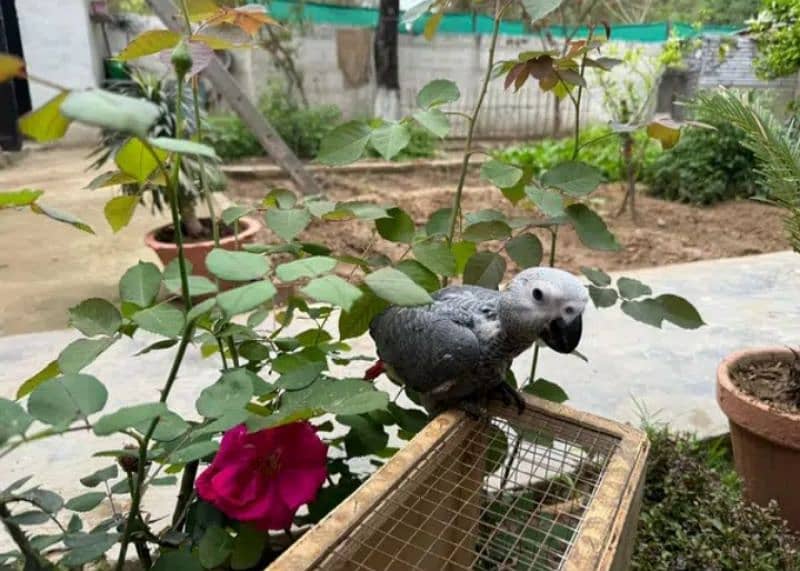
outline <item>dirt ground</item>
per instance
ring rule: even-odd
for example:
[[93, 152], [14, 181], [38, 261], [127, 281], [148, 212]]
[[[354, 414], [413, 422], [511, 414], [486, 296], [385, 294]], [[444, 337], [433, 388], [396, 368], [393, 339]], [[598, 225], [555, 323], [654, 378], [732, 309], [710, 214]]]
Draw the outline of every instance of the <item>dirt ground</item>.
[[[788, 243], [784, 235], [780, 210], [751, 200], [730, 202], [710, 207], [698, 207], [660, 200], [647, 196], [642, 188], [637, 197], [639, 223], [635, 224], [628, 214], [614, 218], [624, 191], [618, 184], [607, 184], [592, 195], [592, 205], [604, 217], [623, 248], [617, 252], [597, 252], [582, 246], [573, 230], [566, 227], [559, 233], [556, 258], [558, 266], [575, 272], [582, 266], [598, 266], [606, 270], [639, 268], [709, 259], [750, 255], [788, 249]], [[326, 174], [319, 176], [328, 197], [333, 200], [361, 200], [398, 205], [407, 211], [418, 225], [423, 225], [434, 210], [450, 206], [458, 175], [457, 168], [432, 170], [420, 168], [417, 172], [385, 173]], [[336, 252], [357, 255], [362, 253], [370, 241], [373, 223], [352, 220], [333, 223], [314, 222], [300, 238], [325, 244]], [[463, 207], [465, 212], [494, 208], [516, 216], [536, 214], [511, 205], [500, 192], [481, 180], [476, 169], [470, 173], [464, 192]], [[274, 180], [231, 180], [229, 196], [235, 203], [257, 203], [270, 188], [277, 186], [292, 187], [290, 181]], [[381, 240], [373, 252], [395, 256], [402, 253], [405, 248]], [[549, 235], [541, 232], [546, 257], [549, 249]]]

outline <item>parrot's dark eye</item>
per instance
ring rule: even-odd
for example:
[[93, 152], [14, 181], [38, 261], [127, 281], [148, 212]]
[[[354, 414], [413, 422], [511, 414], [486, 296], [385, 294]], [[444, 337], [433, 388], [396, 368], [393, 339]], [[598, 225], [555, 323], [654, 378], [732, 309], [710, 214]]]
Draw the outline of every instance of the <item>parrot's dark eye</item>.
[[534, 300], [539, 301], [541, 301], [544, 297], [543, 293], [539, 288], [535, 288], [533, 291], [533, 296]]
[[573, 307], [569, 306], [567, 306], [564, 311], [568, 315], [572, 315], [574, 312], [575, 311]]

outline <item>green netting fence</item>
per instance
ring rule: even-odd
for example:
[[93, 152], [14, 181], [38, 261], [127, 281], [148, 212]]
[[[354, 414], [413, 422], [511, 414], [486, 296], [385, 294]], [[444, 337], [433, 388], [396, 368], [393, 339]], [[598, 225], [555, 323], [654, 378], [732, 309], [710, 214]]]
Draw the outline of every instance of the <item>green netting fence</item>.
[[[328, 25], [342, 27], [376, 27], [378, 19], [378, 10], [371, 8], [350, 7], [293, 0], [261, 0], [269, 9], [274, 16], [283, 21], [298, 19], [317, 25]], [[740, 30], [744, 26], [728, 25], [709, 25], [698, 27], [683, 23], [655, 22], [657, 23], [612, 25], [612, 39], [620, 41], [641, 42], [663, 42], [673, 33], [681, 38], [688, 38], [700, 35], [730, 35]], [[437, 32], [444, 34], [490, 34], [492, 29], [492, 18], [484, 14], [460, 13], [445, 13]], [[532, 31], [521, 21], [508, 21], [501, 24], [500, 34], [510, 36], [526, 36], [540, 33]], [[400, 33], [421, 34], [429, 16], [425, 15], [411, 25], [399, 24]], [[547, 30], [553, 37], [563, 37], [573, 29], [566, 29], [560, 26], [551, 26]], [[572, 36], [577, 38], [586, 37], [588, 30], [582, 27]]]

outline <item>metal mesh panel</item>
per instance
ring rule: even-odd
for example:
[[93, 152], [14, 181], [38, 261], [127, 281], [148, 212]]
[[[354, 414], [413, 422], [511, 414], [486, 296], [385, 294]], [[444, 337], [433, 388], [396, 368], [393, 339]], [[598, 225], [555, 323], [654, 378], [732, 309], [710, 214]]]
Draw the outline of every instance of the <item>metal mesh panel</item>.
[[377, 571], [396, 570], [553, 570], [561, 567], [582, 523], [582, 517], [602, 479], [605, 467], [619, 441], [615, 437], [561, 420], [538, 411], [529, 411], [520, 417], [495, 417], [489, 421], [462, 420], [426, 454], [411, 472], [382, 498], [381, 502], [350, 530], [315, 568]]

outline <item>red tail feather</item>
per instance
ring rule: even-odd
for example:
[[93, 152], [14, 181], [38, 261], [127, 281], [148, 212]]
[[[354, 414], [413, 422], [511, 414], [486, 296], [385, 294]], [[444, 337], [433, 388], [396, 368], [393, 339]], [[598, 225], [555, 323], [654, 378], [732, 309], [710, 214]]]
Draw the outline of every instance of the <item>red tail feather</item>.
[[385, 370], [383, 362], [379, 360], [366, 371], [364, 376], [364, 380], [371, 381], [381, 375]]

